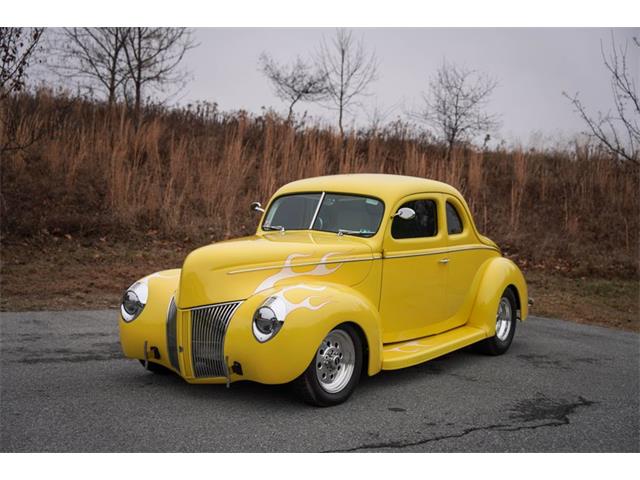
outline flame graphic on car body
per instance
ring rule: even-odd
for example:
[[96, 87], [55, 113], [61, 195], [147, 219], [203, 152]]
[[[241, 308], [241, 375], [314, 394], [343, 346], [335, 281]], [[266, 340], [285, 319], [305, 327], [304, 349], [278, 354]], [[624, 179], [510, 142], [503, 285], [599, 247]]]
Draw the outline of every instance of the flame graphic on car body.
[[323, 286], [316, 287], [302, 284], [285, 287], [273, 294], [270, 298], [274, 299], [270, 306], [275, 309], [279, 310], [277, 313], [280, 318], [284, 319], [294, 311], [302, 308], [314, 311], [319, 310], [331, 301], [325, 301], [317, 305], [312, 305], [310, 301], [314, 298], [322, 298], [321, 296], [312, 294], [306, 297], [297, 303], [287, 299], [285, 294], [290, 291], [297, 290], [308, 290], [316, 292], [322, 292], [327, 288]]
[[399, 346], [391, 348], [386, 348], [384, 352], [391, 352], [412, 353], [416, 353], [426, 348], [429, 348], [429, 345], [422, 344], [417, 341], [412, 341], [403, 344]]
[[330, 252], [323, 256], [319, 263], [312, 270], [304, 272], [294, 272], [293, 270], [292, 263], [295, 258], [311, 256], [306, 254], [294, 253], [290, 254], [285, 261], [283, 268], [275, 274], [268, 277], [258, 285], [254, 291], [254, 293], [270, 288], [274, 287], [277, 282], [284, 279], [293, 278], [303, 276], [325, 276], [333, 273], [342, 266], [342, 262], [331, 268], [327, 268], [328, 259], [331, 255], [335, 255], [341, 252]]

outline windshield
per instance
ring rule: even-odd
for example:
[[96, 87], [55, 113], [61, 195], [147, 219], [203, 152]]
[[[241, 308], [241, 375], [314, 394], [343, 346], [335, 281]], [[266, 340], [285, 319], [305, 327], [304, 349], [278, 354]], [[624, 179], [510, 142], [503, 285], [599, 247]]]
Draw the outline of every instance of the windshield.
[[380, 225], [384, 209], [383, 201], [374, 198], [348, 194], [320, 193], [305, 193], [282, 196], [274, 201], [266, 214], [262, 229], [269, 230], [316, 230], [350, 235], [371, 236], [376, 233]]

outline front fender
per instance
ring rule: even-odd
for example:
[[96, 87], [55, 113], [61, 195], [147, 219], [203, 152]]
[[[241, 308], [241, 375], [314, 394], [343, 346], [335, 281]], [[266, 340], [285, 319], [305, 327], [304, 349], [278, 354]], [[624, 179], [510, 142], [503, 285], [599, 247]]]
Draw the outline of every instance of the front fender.
[[520, 308], [520, 319], [525, 320], [528, 314], [528, 294], [526, 282], [522, 273], [516, 264], [510, 260], [503, 257], [495, 257], [486, 261], [482, 268], [481, 278], [474, 305], [469, 318], [468, 325], [483, 329], [488, 337], [495, 335], [496, 314], [501, 296], [507, 287], [512, 286], [516, 291]]
[[[272, 288], [262, 291], [243, 302], [236, 312], [228, 328], [225, 341], [225, 353], [230, 365], [237, 361], [242, 367], [243, 375], [232, 374], [232, 381], [244, 379], [267, 384], [278, 384], [290, 382], [302, 374], [308, 366], [321, 342], [329, 331], [342, 323], [351, 322], [361, 329], [368, 347], [368, 374], [373, 375], [381, 370], [381, 323], [378, 311], [368, 299], [351, 287], [337, 284], [305, 282]], [[273, 338], [261, 344], [254, 336], [252, 329], [253, 314], [260, 305], [271, 296], [283, 296], [287, 305], [287, 311], [283, 327]]]
[[157, 272], [138, 281], [148, 284], [148, 297], [146, 306], [138, 317], [130, 322], [125, 322], [119, 314], [119, 321], [120, 339], [123, 352], [126, 357], [141, 359], [145, 359], [144, 345], [147, 344], [148, 348], [157, 347], [160, 353], [160, 359], [155, 361], [171, 369], [168, 358], [166, 332], [166, 322], [169, 303], [177, 288], [181, 269], [173, 269]]

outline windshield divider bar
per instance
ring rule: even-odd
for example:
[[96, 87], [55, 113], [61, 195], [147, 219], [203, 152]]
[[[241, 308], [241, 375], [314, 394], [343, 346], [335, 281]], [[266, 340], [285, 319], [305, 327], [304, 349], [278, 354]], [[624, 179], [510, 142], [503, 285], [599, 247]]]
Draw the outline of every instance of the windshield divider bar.
[[319, 202], [317, 206], [309, 226], [309, 230], [313, 230], [313, 228], [312, 228], [314, 224], [320, 208], [324, 199], [325, 195], [326, 192], [323, 191], [319, 200]]

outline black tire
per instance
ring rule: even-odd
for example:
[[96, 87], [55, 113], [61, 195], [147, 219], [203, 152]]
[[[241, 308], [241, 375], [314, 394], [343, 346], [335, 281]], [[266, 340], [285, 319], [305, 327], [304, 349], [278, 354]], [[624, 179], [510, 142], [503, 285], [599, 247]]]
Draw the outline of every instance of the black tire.
[[[506, 301], [509, 303], [510, 311], [511, 312], [508, 333], [499, 336], [498, 332], [492, 337], [486, 339], [476, 344], [476, 349], [483, 354], [494, 356], [504, 354], [509, 348], [513, 340], [515, 334], [517, 319], [517, 305], [515, 296], [512, 290], [509, 288], [503, 292], [500, 302]], [[497, 323], [498, 312], [496, 315], [496, 321]], [[499, 304], [499, 312], [500, 310], [500, 303]]]
[[159, 364], [155, 363], [151, 361], [139, 360], [143, 367], [147, 370], [155, 374], [166, 374], [170, 372], [170, 370], [163, 366]]
[[[297, 393], [306, 403], [321, 407], [326, 407], [340, 404], [348, 399], [355, 389], [359, 381], [362, 372], [363, 364], [363, 342], [358, 332], [351, 326], [347, 324], [343, 324], [333, 329], [314, 353], [313, 357], [305, 372], [293, 382], [293, 386]], [[329, 392], [321, 383], [318, 372], [317, 356], [322, 350], [325, 342], [331, 335], [335, 335], [335, 332], [341, 332], [337, 335], [345, 334], [349, 336], [354, 348], [354, 354], [353, 369], [350, 377], [346, 385], [336, 392]]]

